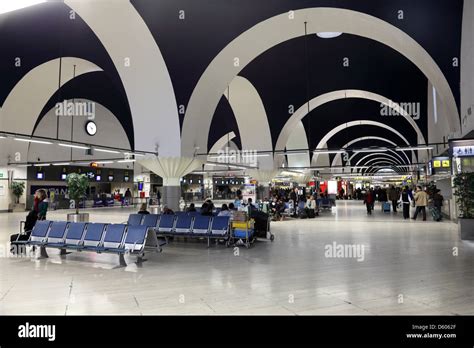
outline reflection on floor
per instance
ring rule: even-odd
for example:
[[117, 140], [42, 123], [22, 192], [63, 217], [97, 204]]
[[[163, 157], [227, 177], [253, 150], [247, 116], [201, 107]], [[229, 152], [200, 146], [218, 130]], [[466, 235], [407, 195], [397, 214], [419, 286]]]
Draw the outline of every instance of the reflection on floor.
[[[250, 249], [241, 248], [237, 251], [218, 244], [207, 249], [205, 243], [180, 240], [165, 247], [162, 254], [148, 255], [148, 260], [140, 269], [133, 263], [126, 268], [112, 269], [117, 263], [117, 256], [86, 253], [74, 253], [62, 258], [51, 250], [49, 259], [38, 260], [6, 257], [5, 252], [9, 235], [17, 231], [19, 222], [25, 214], [0, 214], [0, 241], [2, 257], [0, 261], [0, 314], [52, 314], [63, 315], [86, 314], [274, 314], [284, 315], [305, 314], [369, 315], [377, 314], [474, 314], [474, 243], [458, 241], [457, 225], [450, 222], [403, 221], [400, 213], [383, 214], [378, 206], [373, 216], [367, 216], [362, 202], [338, 202], [338, 207], [316, 219], [306, 220], [289, 220], [272, 224], [272, 231], [276, 237], [274, 242], [258, 242]], [[363, 258], [327, 258], [327, 250], [334, 242], [338, 245], [364, 246]], [[131, 209], [92, 210], [91, 221], [124, 222]], [[49, 219], [64, 219], [66, 212], [50, 212]]]

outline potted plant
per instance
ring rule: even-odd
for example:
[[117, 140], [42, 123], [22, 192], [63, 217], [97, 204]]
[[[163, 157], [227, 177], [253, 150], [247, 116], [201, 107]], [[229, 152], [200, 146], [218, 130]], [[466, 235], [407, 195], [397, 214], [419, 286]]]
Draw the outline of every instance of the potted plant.
[[458, 223], [460, 235], [462, 240], [474, 240], [474, 173], [470, 172], [464, 172], [456, 175], [453, 180], [454, 195], [459, 208], [459, 216]]
[[72, 173], [67, 175], [66, 182], [67, 183], [69, 199], [74, 202], [75, 213], [68, 214], [68, 221], [81, 222], [88, 222], [89, 218], [89, 214], [85, 213], [79, 213], [79, 203], [86, 195], [87, 190], [89, 186], [89, 180], [86, 174], [82, 174]]
[[23, 194], [25, 190], [25, 182], [13, 181], [10, 186], [11, 192], [15, 198], [15, 202], [12, 204], [10, 204], [9, 211], [14, 212], [23, 212], [27, 209], [25, 204], [20, 204], [20, 199]]

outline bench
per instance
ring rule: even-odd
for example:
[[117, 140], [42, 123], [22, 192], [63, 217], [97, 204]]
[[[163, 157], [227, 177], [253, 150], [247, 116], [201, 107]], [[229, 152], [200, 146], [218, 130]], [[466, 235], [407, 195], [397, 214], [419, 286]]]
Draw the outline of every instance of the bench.
[[145, 251], [149, 251], [162, 252], [161, 246], [164, 244], [159, 242], [152, 226], [142, 225], [108, 224], [98, 223], [79, 223], [59, 221], [38, 221], [32, 231], [29, 240], [17, 243], [34, 246], [39, 246], [41, 249], [41, 257], [47, 257], [46, 248], [56, 248], [61, 250], [61, 255], [66, 255], [65, 250], [74, 250], [80, 252], [112, 253], [117, 254], [119, 258], [120, 267], [127, 266], [124, 256], [126, 254], [132, 254], [137, 255], [137, 264], [143, 262]]
[[210, 239], [223, 239], [228, 242], [230, 235], [230, 217], [226, 216], [216, 217], [218, 216], [205, 216], [193, 213], [185, 213], [187, 214], [167, 215], [161, 215], [158, 222], [156, 230], [157, 235], [164, 238], [181, 236], [193, 238], [206, 238], [209, 246], [210, 246]]

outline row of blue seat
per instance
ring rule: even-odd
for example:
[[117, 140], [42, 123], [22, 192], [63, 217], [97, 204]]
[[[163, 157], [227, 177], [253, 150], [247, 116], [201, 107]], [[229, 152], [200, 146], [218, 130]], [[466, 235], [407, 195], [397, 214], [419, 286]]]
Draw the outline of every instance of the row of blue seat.
[[143, 225], [155, 229], [158, 234], [162, 234], [181, 235], [185, 234], [189, 235], [206, 236], [220, 238], [229, 236], [230, 231], [230, 217], [226, 216], [210, 216], [181, 214], [175, 215], [169, 214], [171, 215], [163, 214], [165, 215], [149, 214], [145, 215], [139, 214], [130, 214], [128, 221], [128, 225], [133, 226], [138, 226]]
[[115, 253], [120, 255], [120, 264], [125, 266], [124, 254], [128, 253], [140, 255], [138, 261], [143, 257], [145, 250], [161, 251], [161, 246], [166, 243], [159, 242], [156, 235], [152, 229], [145, 225], [106, 224], [102, 223], [77, 223], [61, 221], [38, 221], [31, 232], [30, 238], [26, 241], [16, 241], [15, 244], [22, 244], [42, 247], [42, 256], [47, 256], [44, 248], [58, 248], [64, 250], [91, 251], [99, 253]]

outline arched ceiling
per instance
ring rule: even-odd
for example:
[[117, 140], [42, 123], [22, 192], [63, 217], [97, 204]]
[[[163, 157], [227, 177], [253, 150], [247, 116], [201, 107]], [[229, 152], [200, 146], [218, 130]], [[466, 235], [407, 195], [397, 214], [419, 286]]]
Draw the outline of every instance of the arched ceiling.
[[[167, 68], [178, 107], [182, 105], [187, 108], [191, 95], [199, 80], [215, 57], [234, 39], [259, 23], [280, 14], [307, 8], [330, 7], [352, 10], [378, 18], [406, 33], [422, 47], [438, 66], [449, 85], [457, 105], [459, 106], [459, 69], [453, 68], [452, 59], [460, 55], [462, 0], [438, 1], [427, 0], [367, 1], [339, 0], [283, 0], [268, 2], [249, 0], [130, 0], [158, 46]], [[239, 74], [251, 83], [261, 98], [270, 125], [271, 143], [275, 146], [279, 133], [289, 117], [289, 105], [297, 108], [313, 97], [335, 90], [348, 89], [360, 89], [379, 94], [398, 102], [414, 102], [420, 105], [420, 119], [415, 121], [427, 140], [427, 78], [416, 65], [394, 49], [374, 40], [347, 33], [334, 39], [322, 39], [314, 35], [302, 36], [283, 42], [256, 57]], [[0, 106], [19, 80], [35, 67], [58, 57], [71, 56], [88, 60], [102, 69], [101, 73], [87, 74], [63, 86], [38, 113], [39, 119], [57, 97], [71, 98], [80, 97], [96, 100], [111, 110], [123, 125], [132, 144], [134, 139], [133, 124], [134, 114], [131, 110], [122, 79], [111, 56], [89, 25], [77, 14], [74, 20], [69, 19], [70, 7], [60, 2], [49, 2], [0, 16], [0, 73], [2, 80], [0, 87]], [[325, 133], [341, 123], [362, 119], [383, 122], [403, 134], [411, 144], [417, 144], [416, 134], [408, 122], [400, 117], [381, 117], [379, 103], [360, 99], [342, 99], [325, 104], [312, 111], [303, 121], [310, 148], [314, 148]], [[235, 142], [241, 147], [241, 136], [234, 113], [226, 98], [222, 97], [213, 112], [207, 144], [207, 149], [225, 134], [233, 131], [236, 135]], [[386, 130], [368, 126], [362, 126], [340, 132], [328, 141], [328, 147], [341, 147], [352, 139], [366, 135], [383, 136], [399, 144], [401, 140]], [[23, 60], [20, 68], [13, 65], [16, 56]], [[349, 58], [349, 67], [342, 66], [344, 57]], [[403, 11], [403, 21], [397, 18], [399, 10]], [[183, 114], [179, 113], [180, 124], [183, 125]], [[229, 69], [233, 69], [233, 62], [229, 60]]]

